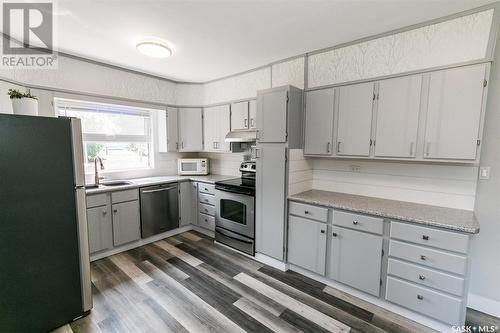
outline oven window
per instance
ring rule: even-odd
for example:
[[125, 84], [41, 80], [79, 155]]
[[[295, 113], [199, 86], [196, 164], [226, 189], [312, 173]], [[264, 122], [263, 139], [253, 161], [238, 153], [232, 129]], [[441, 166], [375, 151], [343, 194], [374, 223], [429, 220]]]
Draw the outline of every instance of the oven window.
[[243, 203], [236, 201], [228, 199], [220, 199], [220, 214], [221, 218], [232, 221], [239, 224], [246, 225], [246, 207]]
[[181, 167], [182, 171], [197, 171], [197, 163], [195, 162], [182, 162]]

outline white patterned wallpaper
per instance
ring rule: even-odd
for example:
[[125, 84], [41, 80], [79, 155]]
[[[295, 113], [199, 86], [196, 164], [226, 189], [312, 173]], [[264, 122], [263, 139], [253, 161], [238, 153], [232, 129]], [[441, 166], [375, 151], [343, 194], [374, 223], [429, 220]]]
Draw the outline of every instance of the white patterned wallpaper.
[[443, 22], [408, 31], [313, 55], [308, 58], [308, 84], [310, 88], [411, 71], [458, 63], [485, 58], [493, 15], [493, 9]]
[[272, 65], [272, 87], [277, 87], [285, 85], [292, 85], [302, 89], [304, 88], [304, 67], [305, 59], [306, 58], [302, 57]]
[[256, 97], [256, 93], [258, 90], [270, 88], [271, 80], [270, 67], [265, 67], [265, 68], [220, 80], [208, 83], [204, 85], [203, 93], [204, 95], [204, 104], [206, 105], [218, 103], [227, 101], [250, 98]]

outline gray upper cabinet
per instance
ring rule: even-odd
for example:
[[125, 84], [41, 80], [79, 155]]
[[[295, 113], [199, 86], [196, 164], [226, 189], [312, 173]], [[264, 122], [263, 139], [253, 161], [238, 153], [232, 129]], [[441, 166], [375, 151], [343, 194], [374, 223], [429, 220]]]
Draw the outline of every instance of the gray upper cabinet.
[[285, 222], [285, 213], [286, 191], [285, 183], [286, 175], [286, 144], [263, 144], [259, 142], [257, 145], [256, 158], [257, 167], [256, 184], [256, 234], [255, 238], [256, 242], [256, 251], [283, 261]]
[[167, 137], [167, 148], [166, 146], [168, 152], [177, 152], [179, 149], [179, 144], [178, 121], [178, 108], [168, 107], [166, 113], [167, 127], [166, 125], [167, 131], [166, 135]]
[[420, 104], [422, 81], [422, 75], [415, 75], [380, 81], [377, 97], [378, 103], [376, 119], [375, 154], [376, 157], [402, 157], [404, 158], [415, 157], [416, 151]]
[[364, 156], [369, 156], [370, 150], [372, 115], [374, 88], [374, 83], [362, 83], [338, 88], [338, 111], [337, 134], [336, 151], [337, 155]]
[[288, 262], [306, 269], [321, 275], [325, 275], [326, 255], [327, 229], [327, 224], [295, 216], [289, 216], [288, 235]]
[[112, 205], [113, 217], [113, 235], [114, 245], [117, 246], [140, 239], [140, 225], [139, 204], [138, 200], [125, 202]]
[[429, 84], [428, 109], [425, 130], [424, 158], [433, 159], [446, 159], [475, 160], [477, 156], [478, 141], [480, 137], [480, 131], [486, 65], [481, 64], [430, 73]]
[[378, 297], [380, 292], [382, 251], [382, 246], [383, 240], [381, 236], [371, 234], [339, 227], [333, 226], [331, 233], [331, 246], [329, 260], [329, 277], [335, 280]]
[[113, 248], [112, 221], [111, 214], [109, 205], [105, 206], [97, 207], [87, 209], [87, 216], [89, 240], [89, 247], [90, 253], [93, 253]]
[[233, 103], [231, 105], [231, 130], [245, 130], [249, 128], [249, 104], [248, 100], [243, 102]]
[[230, 109], [229, 105], [222, 105], [218, 106], [210, 107], [204, 109], [204, 135], [205, 151], [222, 152], [229, 151], [230, 149], [229, 143], [225, 142], [225, 138], [230, 129]]
[[257, 101], [255, 100], [250, 100], [249, 103], [249, 128], [251, 129], [255, 129], [257, 128], [256, 121], [257, 105]]
[[304, 154], [317, 155], [332, 155], [333, 137], [334, 115], [334, 99], [335, 92], [333, 88], [332, 89], [328, 89], [306, 92], [305, 124]]
[[179, 151], [184, 152], [198, 152], [203, 150], [203, 129], [202, 108], [179, 108], [178, 118], [179, 130]]
[[257, 111], [257, 116], [258, 140], [263, 143], [285, 143], [287, 140], [287, 115], [288, 93], [287, 87], [283, 87], [282, 89], [275, 89], [259, 92], [257, 102], [258, 106]]

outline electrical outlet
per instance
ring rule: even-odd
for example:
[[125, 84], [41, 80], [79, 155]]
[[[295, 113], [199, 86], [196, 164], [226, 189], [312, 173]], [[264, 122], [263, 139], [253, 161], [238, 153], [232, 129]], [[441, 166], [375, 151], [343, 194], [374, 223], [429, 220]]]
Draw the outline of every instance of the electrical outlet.
[[349, 168], [351, 172], [360, 173], [361, 171], [361, 167], [358, 165], [350, 165]]
[[490, 177], [490, 167], [480, 167], [479, 172], [479, 179], [484, 180], [488, 180]]

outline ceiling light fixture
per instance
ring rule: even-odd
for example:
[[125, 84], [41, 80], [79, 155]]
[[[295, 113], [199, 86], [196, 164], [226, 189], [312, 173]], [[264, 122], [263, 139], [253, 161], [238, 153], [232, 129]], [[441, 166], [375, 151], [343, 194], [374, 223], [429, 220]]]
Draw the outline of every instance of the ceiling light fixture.
[[144, 41], [137, 44], [136, 47], [138, 51], [147, 56], [157, 58], [166, 58], [172, 55], [172, 50], [167, 46], [164, 43], [156, 41]]

